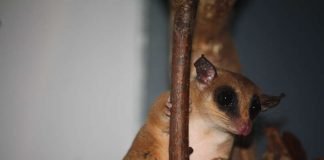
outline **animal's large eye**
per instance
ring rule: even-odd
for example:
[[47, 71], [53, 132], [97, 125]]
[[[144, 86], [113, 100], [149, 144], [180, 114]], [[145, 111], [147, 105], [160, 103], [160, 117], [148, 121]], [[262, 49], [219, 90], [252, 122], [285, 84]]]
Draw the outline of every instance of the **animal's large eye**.
[[216, 102], [220, 105], [221, 109], [230, 110], [228, 109], [232, 107], [237, 104], [236, 103], [237, 100], [235, 91], [230, 87], [227, 86], [217, 89], [215, 96], [215, 98]]
[[261, 104], [259, 98], [257, 96], [253, 96], [251, 103], [251, 105], [249, 109], [249, 111], [250, 119], [253, 120], [258, 114], [261, 110]]

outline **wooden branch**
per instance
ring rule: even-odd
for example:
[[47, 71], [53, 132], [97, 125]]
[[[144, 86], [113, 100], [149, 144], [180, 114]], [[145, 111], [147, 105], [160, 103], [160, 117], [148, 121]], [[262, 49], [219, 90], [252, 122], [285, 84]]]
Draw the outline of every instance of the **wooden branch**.
[[267, 127], [265, 130], [265, 134], [267, 141], [267, 147], [266, 151], [263, 155], [263, 159], [268, 160], [283, 159], [288, 160], [292, 160], [292, 159], [285, 145], [282, 140], [279, 129], [274, 127]]
[[170, 132], [169, 155], [169, 160], [189, 160], [189, 143], [188, 136], [189, 128], [188, 130], [189, 116], [189, 87], [190, 67], [190, 63], [192, 44], [192, 39], [194, 23], [194, 20], [198, 3], [198, 0], [173, 0], [172, 5], [174, 12], [172, 38], [172, 71], [171, 76], [172, 80], [171, 91], [171, 104], [172, 102], [170, 125]]
[[291, 159], [307, 159], [307, 155], [306, 152], [303, 147], [300, 141], [293, 133], [286, 131], [287, 132], [283, 132], [282, 136], [282, 140], [288, 151], [291, 157]]

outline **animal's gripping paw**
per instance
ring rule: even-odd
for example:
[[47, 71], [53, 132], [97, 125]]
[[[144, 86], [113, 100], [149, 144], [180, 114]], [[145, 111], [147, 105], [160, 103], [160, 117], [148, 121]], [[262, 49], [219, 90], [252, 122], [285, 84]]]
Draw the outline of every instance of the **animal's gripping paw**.
[[[171, 99], [169, 96], [166, 104], [165, 105], [165, 109], [166, 107], [165, 111], [165, 115], [168, 117], [172, 116], [171, 115], [171, 110], [172, 106]], [[192, 110], [192, 107], [191, 106], [192, 102], [190, 98], [189, 100], [189, 112], [193, 111]]]
[[165, 115], [168, 117], [172, 116], [171, 115], [171, 110], [172, 106], [171, 99], [169, 96], [167, 102], [165, 105], [166, 109], [165, 110]]

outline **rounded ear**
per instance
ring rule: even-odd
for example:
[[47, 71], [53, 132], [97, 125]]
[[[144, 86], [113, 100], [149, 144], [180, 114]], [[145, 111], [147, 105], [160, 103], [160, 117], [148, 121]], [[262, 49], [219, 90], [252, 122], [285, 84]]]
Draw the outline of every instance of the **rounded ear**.
[[276, 106], [280, 103], [281, 99], [285, 97], [285, 95], [286, 94], [282, 93], [278, 96], [272, 96], [264, 94], [261, 95], [260, 98], [261, 105], [262, 111], [265, 111]]
[[216, 77], [217, 77], [217, 72], [215, 66], [202, 55], [194, 64], [194, 67], [195, 65], [197, 75], [196, 78], [199, 83], [206, 85], [210, 84], [211, 81]]

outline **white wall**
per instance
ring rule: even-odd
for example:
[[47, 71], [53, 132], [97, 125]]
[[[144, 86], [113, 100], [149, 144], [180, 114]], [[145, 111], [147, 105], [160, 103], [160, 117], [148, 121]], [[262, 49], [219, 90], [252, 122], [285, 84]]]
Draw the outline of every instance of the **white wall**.
[[143, 73], [143, 15], [142, 0], [54, 0], [50, 1], [32, 0], [1, 0], [0, 5], [0, 19], [2, 23], [0, 29], [0, 160], [97, 160], [120, 159], [127, 150], [140, 124], [141, 101]]

